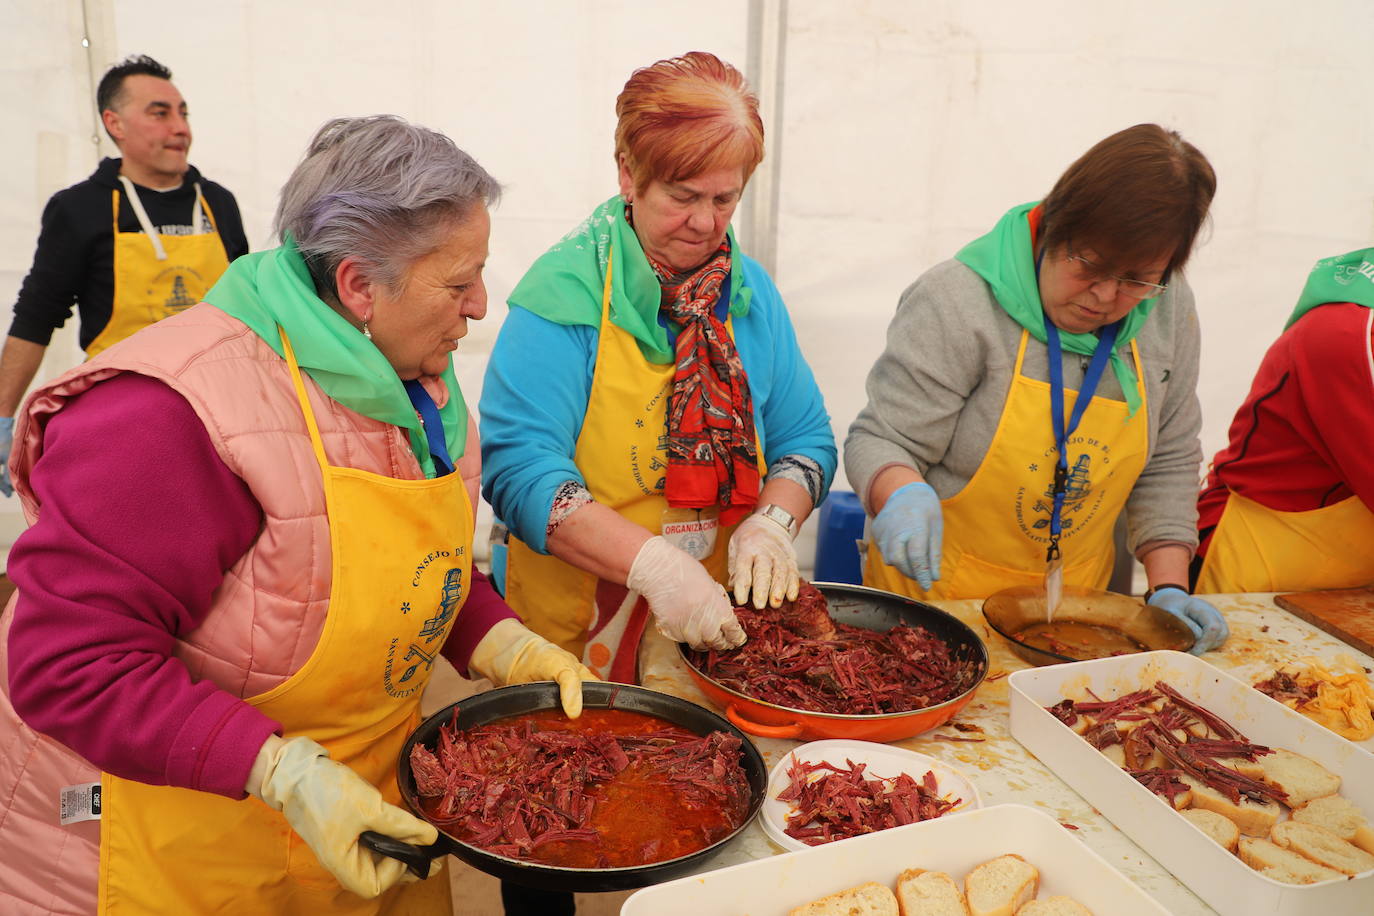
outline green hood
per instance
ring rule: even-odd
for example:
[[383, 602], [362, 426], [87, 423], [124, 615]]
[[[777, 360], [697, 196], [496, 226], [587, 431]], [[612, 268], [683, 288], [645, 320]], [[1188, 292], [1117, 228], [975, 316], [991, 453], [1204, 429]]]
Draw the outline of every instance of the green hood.
[[1285, 329], [1292, 326], [1305, 313], [1322, 304], [1349, 302], [1374, 309], [1374, 248], [1363, 248], [1341, 255], [1320, 260], [1313, 266], [1294, 310], [1285, 325]]
[[[1043, 307], [1039, 294], [1034, 252], [1028, 216], [1040, 202], [1032, 202], [1014, 207], [1003, 216], [989, 233], [971, 242], [956, 254], [956, 259], [968, 266], [988, 282], [999, 305], [1037, 340], [1046, 344]], [[1130, 416], [1142, 405], [1132, 361], [1122, 357], [1121, 347], [1136, 337], [1157, 303], [1157, 298], [1140, 301], [1122, 320], [1110, 364], [1125, 396]], [[1061, 332], [1059, 336], [1064, 351], [1091, 356], [1100, 340], [1095, 334]]]
[[[666, 331], [658, 322], [662, 290], [634, 231], [624, 217], [624, 202], [618, 194], [598, 206], [592, 215], [539, 258], [518, 283], [508, 299], [509, 305], [522, 307], [550, 321], [565, 325], [600, 326], [607, 263], [613, 263], [610, 310], [610, 321], [634, 337], [647, 361], [666, 365], [675, 359]], [[732, 229], [726, 229], [730, 239], [731, 262], [730, 313], [738, 317], [747, 314], [752, 291], [744, 286], [739, 251]]]
[[[436, 474], [422, 425], [398, 375], [379, 349], [318, 296], [304, 260], [289, 237], [281, 247], [245, 255], [235, 260], [205, 296], [206, 301], [245, 323], [283, 359], [284, 352], [278, 327], [282, 328], [290, 339], [300, 368], [332, 399], [361, 414], [407, 430], [412, 450], [428, 478]], [[449, 454], [456, 463], [466, 444], [467, 409], [450, 361], [442, 376], [451, 396], [440, 410]]]

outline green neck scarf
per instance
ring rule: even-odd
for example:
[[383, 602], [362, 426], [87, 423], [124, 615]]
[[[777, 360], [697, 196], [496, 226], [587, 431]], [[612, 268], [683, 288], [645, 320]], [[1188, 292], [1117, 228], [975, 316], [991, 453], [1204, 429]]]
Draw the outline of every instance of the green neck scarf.
[[[234, 261], [203, 299], [243, 322], [284, 359], [284, 352], [278, 326], [288, 335], [300, 367], [332, 399], [365, 416], [406, 429], [414, 453], [428, 479], [436, 474], [422, 424], [400, 378], [380, 350], [318, 296], [304, 261], [289, 237], [281, 247], [242, 256]], [[450, 362], [441, 376], [451, 395], [440, 411], [449, 454], [456, 463], [466, 443], [467, 410]]]
[[[988, 282], [999, 305], [1040, 343], [1047, 341], [1028, 215], [1040, 202], [1033, 202], [1011, 208], [998, 222], [992, 231], [968, 244], [956, 254], [956, 259], [968, 266]], [[1123, 346], [1136, 337], [1158, 301], [1157, 297], [1141, 301], [1122, 320], [1110, 363], [1125, 397], [1130, 417], [1142, 406], [1133, 365], [1122, 353]], [[1100, 339], [1092, 333], [1070, 333], [1061, 330], [1059, 334], [1063, 350], [1083, 355], [1092, 355]]]
[[[625, 218], [623, 201], [619, 194], [598, 206], [592, 215], [539, 258], [518, 283], [507, 301], [558, 324], [599, 326], [607, 264], [612, 262], [610, 321], [634, 337], [647, 361], [664, 365], [676, 360], [665, 329], [660, 325], [661, 288], [634, 231]], [[729, 313], [738, 317], [747, 314], [753, 290], [743, 286], [739, 249], [731, 229], [726, 229], [730, 239], [731, 261]]]
[[1285, 325], [1285, 329], [1292, 326], [1305, 313], [1322, 304], [1349, 302], [1374, 309], [1374, 248], [1363, 248], [1341, 255], [1320, 260], [1313, 266], [1296, 306]]

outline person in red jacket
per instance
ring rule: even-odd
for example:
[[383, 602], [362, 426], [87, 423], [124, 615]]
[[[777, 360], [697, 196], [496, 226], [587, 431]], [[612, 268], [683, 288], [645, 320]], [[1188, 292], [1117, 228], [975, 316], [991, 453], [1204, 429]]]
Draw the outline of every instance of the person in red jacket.
[[1231, 423], [1229, 443], [1216, 457], [1199, 500], [1200, 545], [1192, 569], [1198, 593], [1289, 591], [1351, 587], [1374, 583], [1374, 398], [1374, 247], [1317, 261], [1283, 333], [1266, 353], [1247, 397]]

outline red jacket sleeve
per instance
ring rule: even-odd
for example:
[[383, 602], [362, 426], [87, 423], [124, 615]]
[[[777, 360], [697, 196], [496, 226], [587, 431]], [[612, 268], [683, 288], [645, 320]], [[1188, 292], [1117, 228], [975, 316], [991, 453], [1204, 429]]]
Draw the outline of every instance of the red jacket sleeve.
[[1355, 494], [1374, 511], [1374, 366], [1371, 333], [1374, 328], [1374, 310], [1354, 304], [1323, 305], [1304, 315], [1292, 329], [1292, 356], [1298, 391], [1307, 415], [1299, 430], [1341, 483], [1322, 496], [1320, 505], [1328, 505]]

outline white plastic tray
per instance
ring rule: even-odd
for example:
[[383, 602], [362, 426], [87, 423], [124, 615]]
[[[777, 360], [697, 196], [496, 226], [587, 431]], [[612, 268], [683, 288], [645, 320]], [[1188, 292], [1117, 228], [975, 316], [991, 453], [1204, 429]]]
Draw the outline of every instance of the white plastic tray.
[[1339, 916], [1374, 913], [1374, 874], [1308, 886], [1285, 885], [1259, 874], [1209, 838], [1044, 709], [1066, 697], [1082, 698], [1086, 687], [1103, 699], [1113, 698], [1162, 680], [1227, 721], [1254, 742], [1306, 755], [1342, 777], [1340, 793], [1374, 817], [1374, 756], [1240, 681], [1193, 656], [1177, 652], [1161, 651], [1017, 671], [1009, 677], [1011, 734], [1109, 820], [1223, 916]]
[[960, 803], [943, 816], [947, 817], [982, 806], [974, 784], [961, 771], [933, 757], [901, 748], [873, 742], [842, 739], [830, 739], [803, 744], [784, 756], [772, 769], [765, 800], [760, 813], [763, 829], [771, 840], [786, 849], [796, 852], [813, 847], [786, 834], [787, 815], [795, 809], [795, 803], [779, 801], [777, 796], [791, 784], [788, 772], [794, 758], [812, 764], [824, 761], [842, 767], [848, 762], [866, 764], [865, 775], [876, 778], [893, 779], [904, 772], [919, 782], [929, 770], [937, 778], [937, 795], [950, 799], [960, 799]]
[[1006, 853], [1017, 853], [1040, 870], [1040, 897], [1063, 893], [1074, 897], [1095, 913], [1112, 916], [1167, 916], [1167, 911], [1079, 841], [1054, 819], [1035, 809], [1018, 805], [1002, 805], [909, 825], [687, 877], [637, 891], [622, 905], [621, 916], [785, 916], [791, 908], [870, 880], [893, 885], [899, 873], [913, 867], [946, 871], [958, 881], [976, 865]]

